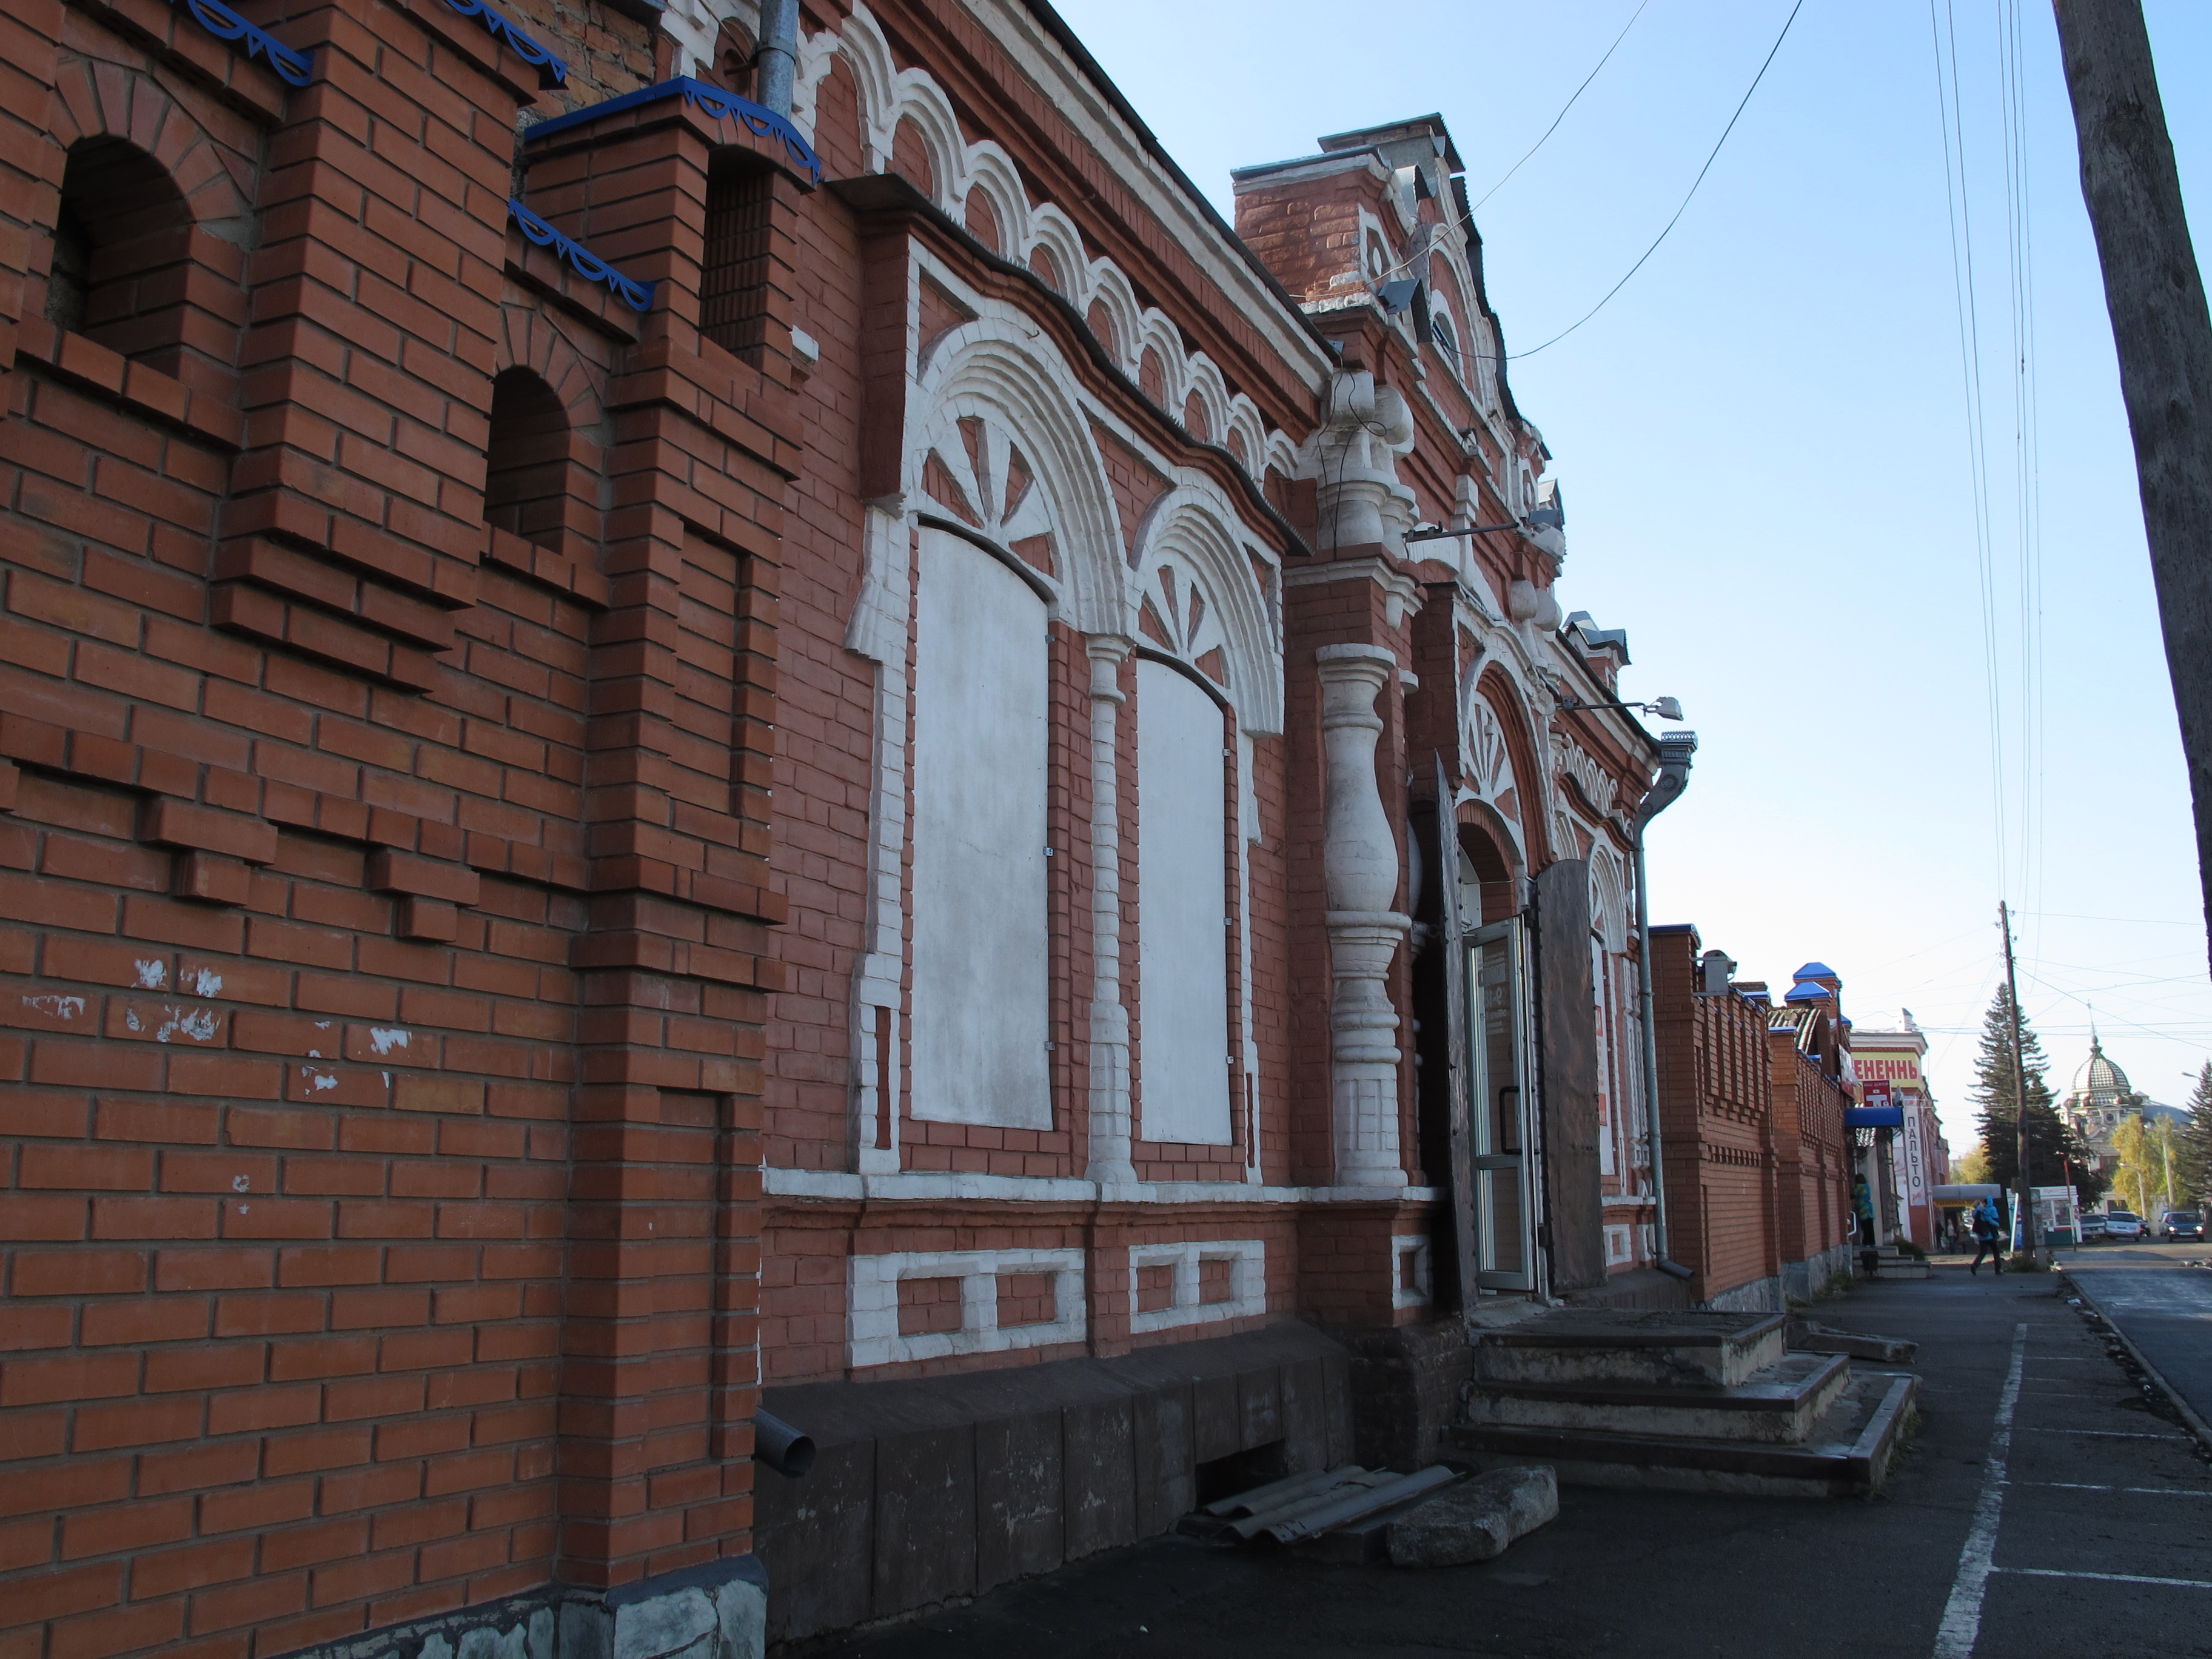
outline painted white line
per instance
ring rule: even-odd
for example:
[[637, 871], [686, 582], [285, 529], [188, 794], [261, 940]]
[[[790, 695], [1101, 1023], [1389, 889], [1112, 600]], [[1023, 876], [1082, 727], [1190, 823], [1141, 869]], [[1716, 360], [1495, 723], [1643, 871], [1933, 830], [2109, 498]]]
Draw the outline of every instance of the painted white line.
[[2039, 1434], [2055, 1434], [2098, 1437], [2117, 1437], [2171, 1441], [2188, 1441], [2191, 1437], [2179, 1434], [2164, 1434], [2133, 1431], [2117, 1431], [2056, 1428], [2039, 1428], [2033, 1431]]
[[2022, 1486], [2037, 1486], [2063, 1489], [2111, 1492], [2212, 1498], [2212, 1490], [2158, 1488], [2098, 1485], [2081, 1483], [2023, 1481], [2012, 1484]]
[[1978, 1634], [1981, 1611], [1999, 1525], [2014, 1418], [2021, 1387], [2028, 1327], [2016, 1323], [2007, 1380], [2001, 1393], [1984, 1465], [1984, 1478], [1934, 1647], [1932, 1659], [1971, 1659]]
[[2212, 1582], [2156, 1577], [2074, 1571], [2018, 1568], [1993, 1568], [1994, 1571], [2012, 1575], [2069, 1579], [2081, 1579], [2212, 1589]]

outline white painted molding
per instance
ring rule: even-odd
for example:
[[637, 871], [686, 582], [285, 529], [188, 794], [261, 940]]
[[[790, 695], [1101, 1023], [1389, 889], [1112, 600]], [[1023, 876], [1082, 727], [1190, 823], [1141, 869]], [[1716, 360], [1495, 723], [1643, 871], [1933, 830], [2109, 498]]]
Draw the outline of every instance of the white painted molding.
[[1384, 1186], [1265, 1187], [1238, 1181], [1152, 1183], [1101, 1184], [1089, 1180], [914, 1171], [879, 1174], [769, 1167], [763, 1171], [766, 1196], [854, 1202], [960, 1200], [974, 1202], [1051, 1204], [1115, 1203], [1158, 1206], [1419, 1203], [1438, 1201], [1439, 1189], [1427, 1187]]
[[[1263, 1314], [1266, 1310], [1265, 1242], [1254, 1240], [1190, 1242], [1131, 1246], [1127, 1251], [1131, 1333], [1143, 1334]], [[1141, 1312], [1138, 1310], [1139, 1270], [1164, 1265], [1173, 1270], [1172, 1299], [1167, 1308]], [[1219, 1261], [1231, 1263], [1231, 1297], [1217, 1303], [1201, 1303], [1201, 1262]]]
[[[1085, 1252], [1078, 1248], [855, 1255], [848, 1262], [848, 1364], [854, 1368], [1081, 1341], [1087, 1334], [1087, 1305], [1085, 1291]], [[963, 1322], [959, 1331], [900, 1334], [898, 1285], [906, 1279], [958, 1278], [962, 1282]], [[998, 1277], [1002, 1274], [1045, 1273], [1054, 1274], [1054, 1319], [1048, 1322], [1002, 1329], [997, 1321]]]
[[[1395, 1236], [1392, 1240], [1392, 1277], [1393, 1308], [1425, 1307], [1433, 1300], [1431, 1243], [1425, 1234]], [[1410, 1276], [1405, 1269], [1408, 1257], [1413, 1261]], [[1413, 1281], [1410, 1286], [1404, 1282], [1409, 1275]]]

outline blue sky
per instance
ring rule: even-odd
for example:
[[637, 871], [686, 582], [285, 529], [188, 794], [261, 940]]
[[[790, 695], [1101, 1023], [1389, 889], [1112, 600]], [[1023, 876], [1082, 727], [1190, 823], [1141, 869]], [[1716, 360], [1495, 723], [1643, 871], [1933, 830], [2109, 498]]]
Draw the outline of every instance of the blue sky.
[[[2019, 908], [2023, 998], [2063, 1087], [2087, 1052], [2091, 1005], [2107, 1049], [2153, 1097], [2178, 1103], [2212, 1047], [2212, 1001], [2185, 776], [2155, 615], [2130, 450], [2049, 6], [2030, 0], [1938, 1], [1936, 17], [1955, 39], [1966, 212], [1971, 216], [1989, 514], [1978, 538], [1931, 17], [1926, 1], [1808, 0], [1761, 87], [1668, 242], [1601, 314], [1565, 341], [1509, 368], [1518, 404], [1547, 435], [1570, 513], [1562, 601], [1631, 635], [1630, 696], [1678, 695], [1702, 741], [1691, 790], [1651, 831], [1654, 921], [1686, 921], [1779, 989], [1808, 957], [1832, 964], [1863, 1029], [1908, 1007], [1931, 1037], [1931, 1077], [1956, 1152], [1970, 1146], [1972, 1037], [1996, 980], [1999, 897]], [[1297, 1], [1060, 0], [1060, 10], [1181, 164], [1228, 214], [1231, 167], [1311, 153], [1317, 135], [1441, 110], [1479, 199], [1541, 133], [1637, 9], [1637, 0], [1404, 3], [1366, 13]], [[1652, 0], [1546, 146], [1476, 213], [1509, 351], [1528, 349], [1576, 320], [1633, 264], [1674, 211], [1790, 14], [1790, 0]], [[2212, 175], [2212, 8], [2154, 0], [2148, 12], [2185, 193]], [[2018, 19], [2025, 292], [2033, 313], [2034, 445], [2017, 441], [2001, 30]]]

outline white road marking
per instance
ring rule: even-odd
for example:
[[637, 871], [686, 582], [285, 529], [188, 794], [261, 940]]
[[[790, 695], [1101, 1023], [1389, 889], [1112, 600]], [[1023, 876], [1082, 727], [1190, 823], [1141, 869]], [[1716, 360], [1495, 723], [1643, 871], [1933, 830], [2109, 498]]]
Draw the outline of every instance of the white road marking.
[[2057, 1428], [2039, 1428], [2034, 1431], [2040, 1434], [2057, 1434], [2098, 1437], [2118, 1437], [2172, 1441], [2186, 1440], [2191, 1437], [2178, 1434], [2165, 1434], [2136, 1431], [2118, 1431]]
[[2049, 1481], [2044, 1482], [2025, 1481], [2015, 1484], [2026, 1486], [2033, 1486], [2113, 1492], [2212, 1498], [2212, 1490], [2158, 1488], [2135, 1486], [2122, 1486]]
[[2212, 1589], [2212, 1582], [2156, 1577], [2075, 1571], [2002, 1567], [1991, 1571], [2014, 1576], [2028, 1576], [2057, 1578], [2092, 1580]]
[[2028, 1327], [2024, 1322], [2016, 1324], [2007, 1379], [2000, 1395], [1984, 1467], [1984, 1478], [1933, 1651], [1933, 1659], [1971, 1659], [1978, 1634], [1981, 1611], [1998, 1530], [2014, 1413], [2021, 1388]]

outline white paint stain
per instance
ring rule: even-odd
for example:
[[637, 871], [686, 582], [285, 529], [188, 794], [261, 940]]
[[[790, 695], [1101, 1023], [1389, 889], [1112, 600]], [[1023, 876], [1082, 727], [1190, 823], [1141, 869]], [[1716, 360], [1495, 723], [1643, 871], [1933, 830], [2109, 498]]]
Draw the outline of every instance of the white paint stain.
[[302, 1068], [303, 1078], [314, 1091], [320, 1091], [334, 1089], [337, 1086], [337, 1080], [334, 1074], [319, 1072], [312, 1068]]
[[156, 1030], [155, 1041], [165, 1042], [179, 1035], [192, 1042], [205, 1042], [213, 1040], [217, 1031], [217, 1017], [212, 1010], [165, 1006], [163, 1024]]
[[233, 1177], [231, 1184], [234, 1191], [242, 1193], [248, 1191], [250, 1188], [250, 1176], [242, 1174]]
[[86, 1000], [83, 997], [54, 994], [24, 996], [21, 1000], [26, 1006], [64, 1021], [70, 1020], [86, 1011]]
[[386, 1056], [395, 1048], [404, 1049], [410, 1045], [410, 1033], [404, 1029], [369, 1028], [369, 1037], [371, 1044], [379, 1056]]
[[125, 1024], [128, 1030], [135, 1032], [143, 1029], [135, 1007], [125, 1007]]
[[223, 988], [223, 981], [220, 975], [204, 968], [197, 970], [194, 987], [197, 994], [209, 998], [219, 994]]
[[135, 966], [141, 988], [161, 988], [164, 985], [167, 975], [167, 964], [164, 959], [136, 959]]

